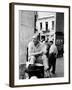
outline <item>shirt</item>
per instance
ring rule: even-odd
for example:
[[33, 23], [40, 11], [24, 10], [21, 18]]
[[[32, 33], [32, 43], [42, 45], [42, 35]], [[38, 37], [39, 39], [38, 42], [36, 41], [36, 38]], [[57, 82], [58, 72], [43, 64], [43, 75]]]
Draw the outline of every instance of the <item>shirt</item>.
[[35, 46], [33, 41], [31, 41], [28, 46], [28, 53], [30, 57], [32, 52], [33, 53], [34, 53], [42, 51], [44, 53], [46, 53], [46, 46], [43, 44], [39, 42], [38, 45]]
[[49, 54], [53, 53], [57, 54], [55, 55], [57, 58], [58, 51], [56, 45], [52, 44], [49, 50]]

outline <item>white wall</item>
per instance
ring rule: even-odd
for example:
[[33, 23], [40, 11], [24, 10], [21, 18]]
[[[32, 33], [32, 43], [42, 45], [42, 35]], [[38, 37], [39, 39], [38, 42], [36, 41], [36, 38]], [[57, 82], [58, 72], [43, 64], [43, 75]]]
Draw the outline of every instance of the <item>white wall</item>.
[[[42, 29], [45, 30], [46, 29], [45, 24], [45, 22], [48, 22], [48, 29], [52, 30], [52, 21], [56, 21], [56, 13], [54, 12], [37, 12], [38, 16], [37, 22], [37, 26], [36, 24], [38, 30], [40, 30], [40, 22], [42, 22]], [[47, 17], [48, 17], [47, 19], [43, 19]], [[52, 18], [52, 16], [53, 16], [53, 17]], [[55, 29], [55, 28], [54, 27], [54, 29]]]
[[[16, 88], [11, 88], [8, 86], [9, 78], [9, 2], [14, 2], [12, 1], [16, 2], [14, 1], [19, 2], [34, 3], [49, 4], [64, 5], [70, 5], [71, 7], [71, 16], [72, 14], [72, 0], [0, 0], [0, 90], [13, 90], [11, 89], [16, 90], [72, 90], [72, 77], [71, 78], [71, 84], [67, 85], [68, 84], [62, 85], [57, 85], [45, 86], [31, 87], [26, 87], [18, 88], [20, 87]], [[71, 62], [71, 71], [72, 71], [72, 60]], [[72, 24], [72, 16], [71, 18], [71, 26]], [[72, 31], [71, 32], [70, 35], [71, 33], [71, 39], [72, 37]], [[71, 51], [71, 55], [72, 53], [72, 48], [70, 49]], [[71, 72], [71, 76], [72, 76], [72, 72]], [[72, 40], [70, 41], [72, 42]], [[72, 43], [71, 44], [72, 47]], [[72, 27], [71, 29], [72, 30]]]
[[[52, 29], [52, 21], [55, 21], [56, 23], [55, 18], [50, 18], [48, 19], [41, 19], [37, 21], [37, 28], [40, 32], [40, 22], [42, 22], [42, 30], [45, 31], [46, 31], [45, 21], [46, 22], [48, 22], [48, 28], [50, 31], [54, 31]], [[55, 27], [54, 30], [55, 32]]]
[[38, 18], [48, 17], [55, 16], [55, 12], [47, 12], [43, 11], [45, 12], [38, 12]]

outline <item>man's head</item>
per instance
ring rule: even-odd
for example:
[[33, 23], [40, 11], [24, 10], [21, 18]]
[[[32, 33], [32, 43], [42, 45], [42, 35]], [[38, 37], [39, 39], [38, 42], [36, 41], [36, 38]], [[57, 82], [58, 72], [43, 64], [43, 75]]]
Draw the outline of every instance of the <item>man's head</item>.
[[49, 41], [50, 47], [53, 43], [53, 41]]
[[39, 34], [35, 34], [32, 38], [33, 41], [35, 45], [38, 43], [39, 43]]

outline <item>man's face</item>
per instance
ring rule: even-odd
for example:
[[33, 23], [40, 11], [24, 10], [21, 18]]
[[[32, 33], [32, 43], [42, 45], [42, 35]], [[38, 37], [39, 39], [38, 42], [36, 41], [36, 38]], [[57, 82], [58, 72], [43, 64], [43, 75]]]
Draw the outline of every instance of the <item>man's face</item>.
[[52, 44], [52, 42], [49, 42], [50, 47]]
[[38, 41], [37, 38], [33, 38], [33, 41], [35, 45], [39, 42]]

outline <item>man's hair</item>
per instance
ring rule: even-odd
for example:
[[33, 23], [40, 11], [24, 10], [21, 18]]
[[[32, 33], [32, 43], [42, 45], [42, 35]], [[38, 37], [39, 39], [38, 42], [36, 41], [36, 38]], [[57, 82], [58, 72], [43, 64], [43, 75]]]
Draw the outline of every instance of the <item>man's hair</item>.
[[35, 35], [31, 38], [35, 38], [39, 39], [39, 33], [35, 33]]

